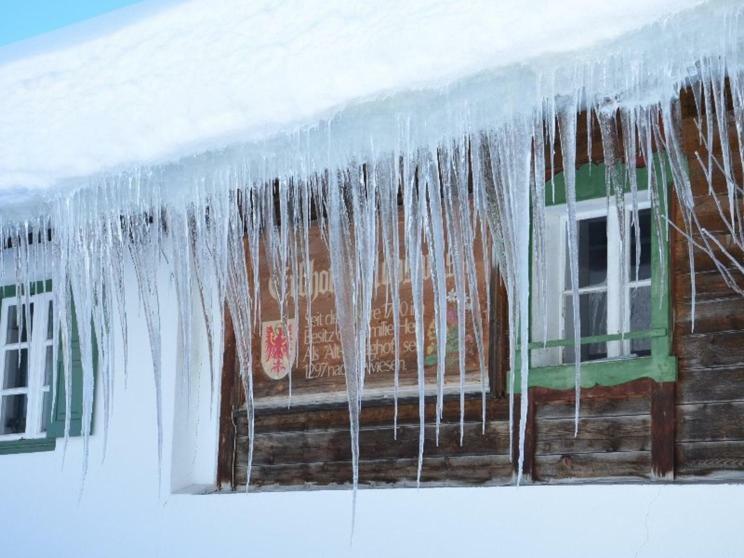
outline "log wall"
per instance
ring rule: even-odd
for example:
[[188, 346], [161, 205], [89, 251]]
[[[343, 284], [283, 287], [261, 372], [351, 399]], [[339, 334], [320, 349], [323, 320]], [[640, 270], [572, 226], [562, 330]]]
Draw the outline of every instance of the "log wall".
[[[662, 385], [646, 378], [618, 386], [583, 389], [579, 436], [574, 436], [574, 392], [531, 387], [523, 483], [696, 481], [739, 480], [744, 478], [744, 299], [727, 287], [708, 256], [695, 252], [697, 298], [695, 326], [693, 331], [690, 274], [686, 240], [673, 232], [670, 266], [672, 297], [673, 353], [678, 359], [678, 381]], [[486, 423], [481, 422], [481, 398], [476, 394], [467, 396], [463, 439], [460, 445], [459, 397], [448, 397], [437, 445], [434, 427], [434, 401], [426, 404], [427, 426], [422, 481], [424, 485], [494, 485], [514, 483], [515, 469], [509, 454], [516, 451], [516, 441], [509, 436], [509, 401], [504, 395], [504, 372], [507, 367], [503, 289], [494, 313], [493, 329], [503, 334], [492, 337], [490, 365], [491, 392], [487, 398]], [[330, 404], [318, 407], [257, 410], [251, 485], [258, 488], [272, 488], [348, 486], [352, 479], [347, 404]], [[418, 400], [400, 400], [397, 436], [393, 430], [393, 406], [389, 401], [364, 403], [361, 420], [360, 479], [361, 486], [415, 486], [418, 445]], [[229, 335], [223, 381], [219, 484], [225, 489], [243, 489], [247, 478], [247, 421], [235, 390], [239, 388]], [[701, 222], [725, 244], [730, 241], [708, 192], [707, 182], [695, 159], [695, 151], [705, 156], [694, 122], [694, 105], [689, 95], [683, 99], [683, 138]], [[593, 161], [603, 158], [598, 136], [593, 143]], [[578, 145], [579, 165], [588, 161], [585, 146]], [[726, 188], [720, 173], [714, 183], [719, 196]], [[672, 207], [672, 219], [680, 222], [679, 207]], [[587, 137], [580, 129], [577, 138]], [[560, 168], [560, 153], [555, 160]]]
[[[673, 276], [674, 308], [674, 351], [679, 361], [676, 401], [675, 472], [678, 480], [719, 479], [744, 480], [744, 298], [726, 285], [711, 258], [699, 251], [694, 254], [696, 294], [694, 329], [692, 321], [691, 274], [686, 244], [680, 238], [674, 245]], [[690, 171], [696, 203], [696, 214], [701, 222], [724, 246], [731, 247], [731, 239], [708, 192], [708, 185], [700, 165], [693, 158], [696, 150], [704, 161], [708, 153], [699, 142], [694, 122], [689, 118], [684, 129], [685, 149], [690, 159]], [[722, 173], [716, 171], [713, 176], [714, 192], [727, 209], [726, 186]], [[743, 185], [740, 164], [735, 164], [735, 179]], [[713, 154], [720, 155], [720, 146], [715, 142]], [[738, 262], [744, 262], [744, 255], [737, 253]]]

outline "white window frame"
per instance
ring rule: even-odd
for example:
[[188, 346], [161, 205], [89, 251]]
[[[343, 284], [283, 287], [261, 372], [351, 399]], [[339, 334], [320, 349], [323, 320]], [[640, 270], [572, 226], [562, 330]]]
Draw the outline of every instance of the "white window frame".
[[[631, 194], [625, 194], [625, 229], [626, 233], [625, 270], [621, 270], [620, 257], [621, 252], [620, 233], [616, 202], [614, 198], [601, 197], [576, 203], [576, 221], [606, 216], [608, 221], [607, 234], [607, 279], [605, 288], [588, 287], [579, 292], [607, 291], [607, 330], [603, 335], [610, 335], [630, 332], [630, 312], [631, 292], [634, 287], [650, 287], [654, 278], [636, 280], [630, 275], [633, 268], [630, 261], [631, 227], [633, 208]], [[567, 339], [563, 302], [565, 294], [571, 294], [570, 279], [566, 280], [568, 214], [565, 203], [545, 208], [545, 248], [546, 300], [547, 316], [543, 316], [543, 303], [537, 298], [537, 266], [533, 264], [532, 328], [531, 340], [538, 343], [544, 340]], [[530, 352], [532, 367], [564, 365], [563, 355], [565, 346], [534, 349]], [[630, 340], [607, 341], [607, 358], [596, 361], [632, 358]], [[648, 191], [637, 191], [637, 210], [649, 209], [651, 205]], [[624, 286], [624, 312], [621, 318], [621, 273], [629, 274]], [[547, 337], [545, 332], [543, 323], [547, 325]]]
[[[53, 376], [49, 378], [49, 385], [44, 385], [47, 347], [52, 346], [52, 367], [57, 363], [56, 332], [52, 331], [52, 338], [47, 340], [48, 324], [48, 306], [52, 300], [52, 292], [34, 294], [27, 299], [22, 295], [20, 305], [35, 304], [33, 327], [30, 332], [30, 337], [26, 342], [7, 343], [7, 324], [10, 307], [19, 305], [17, 297], [9, 296], [2, 299], [0, 319], [0, 417], [2, 417], [3, 398], [7, 395], [25, 394], [27, 398], [26, 407], [26, 429], [23, 433], [0, 434], [0, 441], [7, 441], [23, 439], [36, 439], [46, 437], [46, 430], [42, 428], [44, 394], [51, 392]], [[7, 350], [28, 348], [27, 364], [28, 368], [27, 387], [3, 389], [5, 373], [5, 355]]]

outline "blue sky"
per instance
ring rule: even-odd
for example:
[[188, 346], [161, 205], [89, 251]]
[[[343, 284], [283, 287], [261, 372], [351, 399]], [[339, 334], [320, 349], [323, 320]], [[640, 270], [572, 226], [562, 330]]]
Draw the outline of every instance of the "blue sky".
[[140, 3], [141, 0], [0, 0], [0, 46], [12, 43], [51, 31], [120, 8], [130, 5]]

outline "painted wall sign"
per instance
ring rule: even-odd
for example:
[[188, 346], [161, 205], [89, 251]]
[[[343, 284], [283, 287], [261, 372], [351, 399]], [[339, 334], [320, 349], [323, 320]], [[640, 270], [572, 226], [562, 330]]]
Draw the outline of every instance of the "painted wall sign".
[[[286, 406], [291, 377], [293, 404], [309, 404], [345, 400], [346, 392], [341, 344], [337, 330], [333, 282], [331, 278], [329, 252], [318, 227], [313, 227], [310, 232], [309, 243], [311, 270], [310, 290], [306, 286], [304, 265], [299, 262], [297, 305], [291, 295], [294, 281], [288, 273], [286, 312], [286, 325], [281, 323], [278, 292], [264, 259], [260, 268], [262, 316], [254, 337], [254, 391], [256, 404], [260, 406]], [[395, 332], [392, 301], [382, 252], [376, 275], [368, 353], [368, 364], [365, 382], [365, 398], [393, 397], [395, 364]], [[400, 397], [417, 394], [417, 362], [414, 308], [407, 262], [402, 258], [399, 264], [401, 281], [399, 287]], [[448, 253], [446, 271], [448, 308], [445, 388], [459, 389], [458, 326], [455, 271], [452, 259]], [[434, 290], [431, 279], [431, 261], [424, 251], [424, 319], [425, 373], [428, 391], [435, 393], [437, 356], [434, 302]], [[472, 311], [473, 293], [468, 292], [465, 325], [465, 385], [468, 390], [481, 391], [480, 361]], [[488, 337], [489, 325], [486, 270], [482, 255], [482, 246], [479, 237], [476, 242], [475, 263], [478, 287], [477, 294], [483, 328], [484, 366], [488, 365]], [[307, 315], [307, 295], [311, 300], [310, 321]], [[404, 235], [400, 216], [400, 236]]]

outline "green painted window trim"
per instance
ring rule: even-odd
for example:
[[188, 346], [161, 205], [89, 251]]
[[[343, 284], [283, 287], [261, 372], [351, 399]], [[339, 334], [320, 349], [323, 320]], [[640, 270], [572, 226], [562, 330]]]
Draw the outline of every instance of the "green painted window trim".
[[[644, 378], [649, 378], [658, 382], [672, 382], [677, 380], [677, 360], [671, 353], [671, 326], [669, 273], [668, 266], [670, 255], [668, 236], [660, 239], [656, 227], [652, 225], [651, 252], [652, 280], [651, 285], [652, 313], [650, 330], [582, 338], [581, 344], [642, 338], [651, 340], [651, 357], [631, 357], [581, 363], [581, 388], [598, 386], [613, 386]], [[559, 390], [575, 388], [575, 368], [574, 363], [543, 367], [530, 367], [528, 386]], [[576, 190], [577, 202], [606, 197], [605, 165], [588, 163], [576, 171]], [[565, 179], [562, 173], [555, 176], [554, 181], [546, 183], [546, 206], [565, 204]], [[529, 349], [572, 345], [574, 340], [560, 339], [544, 342], [530, 342]], [[639, 191], [647, 190], [649, 169], [645, 168], [636, 168], [636, 177]], [[513, 391], [519, 394], [521, 387], [517, 350], [517, 359]], [[658, 250], [659, 242], [664, 242], [666, 269], [663, 269]], [[654, 168], [660, 184], [662, 175], [660, 159], [654, 158]], [[665, 213], [667, 195], [660, 202]], [[631, 190], [626, 183], [626, 193]]]
[[[577, 202], [585, 201], [607, 197], [607, 192], [605, 179], [606, 165], [602, 164], [588, 163], [576, 170], [576, 198]], [[545, 203], [547, 207], [566, 204], [566, 190], [564, 173], [560, 173], [551, 181], [547, 181], [545, 188]], [[636, 168], [636, 174], [638, 191], [646, 191], [648, 187], [648, 168]], [[618, 164], [615, 172], [618, 177], [624, 176], [625, 170], [624, 165]], [[631, 190], [629, 184], [626, 180], [624, 192], [628, 194]], [[661, 164], [655, 161], [656, 165]]]
[[6, 441], [0, 442], [0, 455], [54, 451], [56, 446], [56, 438], [32, 438], [30, 439], [23, 439]]
[[[599, 386], [613, 386], [644, 378], [650, 378], [658, 382], [671, 382], [676, 380], [677, 374], [677, 362], [675, 357], [670, 356], [658, 359], [653, 356], [649, 356], [582, 363], [581, 370], [581, 385], [583, 389]], [[535, 368], [530, 370], [529, 387], [541, 387], [559, 390], [573, 389], [575, 385], [575, 369], [573, 365], [560, 365], [556, 366]]]

